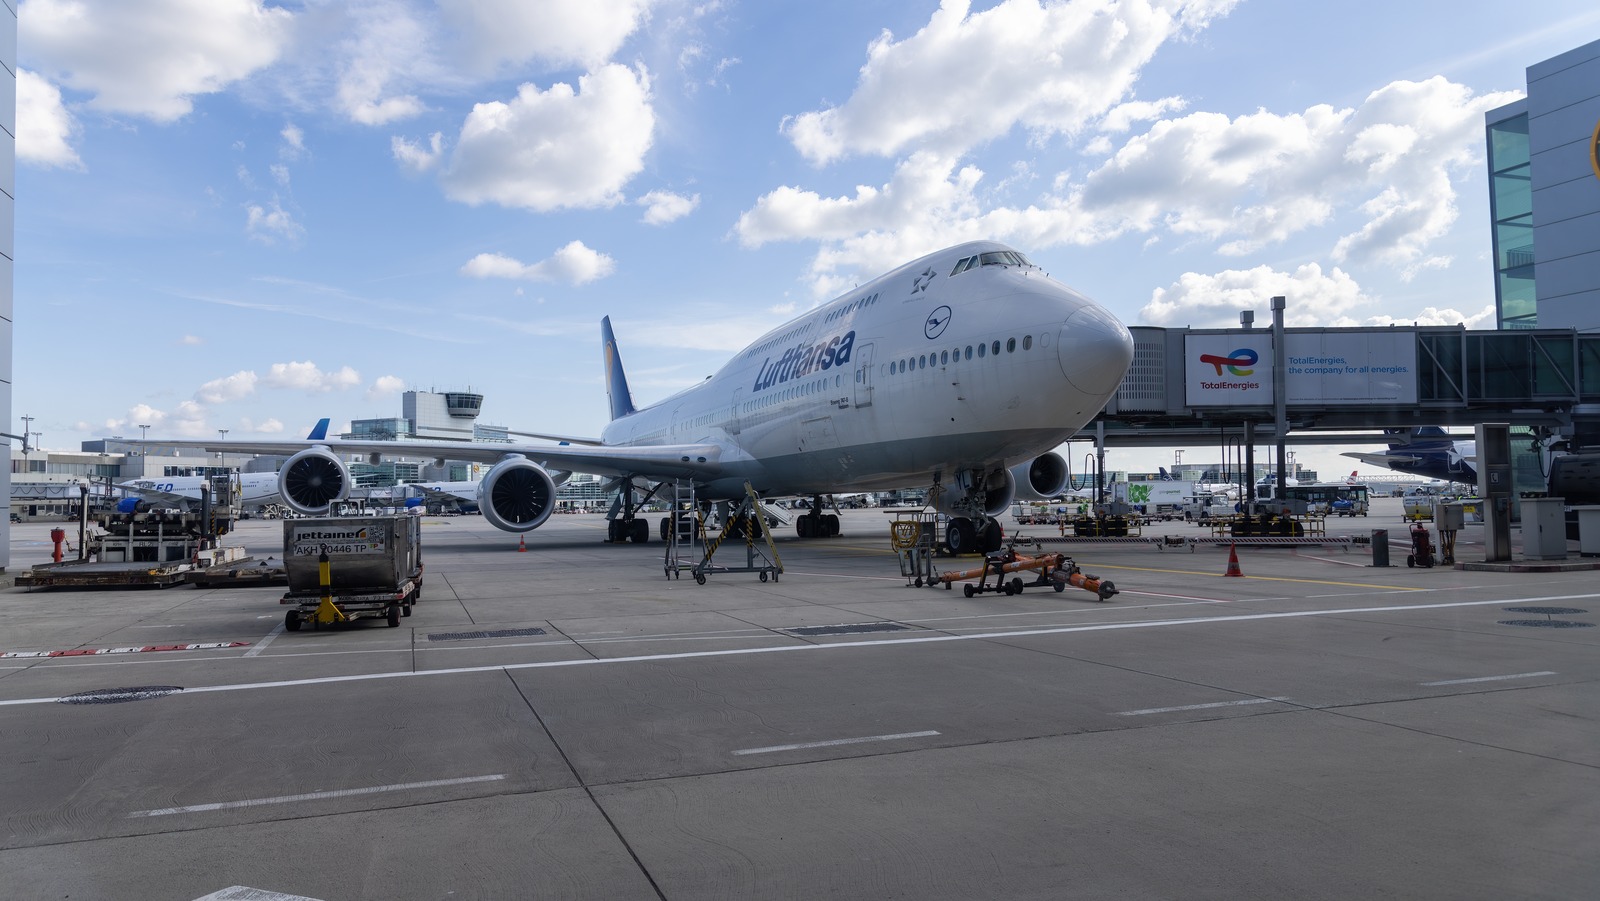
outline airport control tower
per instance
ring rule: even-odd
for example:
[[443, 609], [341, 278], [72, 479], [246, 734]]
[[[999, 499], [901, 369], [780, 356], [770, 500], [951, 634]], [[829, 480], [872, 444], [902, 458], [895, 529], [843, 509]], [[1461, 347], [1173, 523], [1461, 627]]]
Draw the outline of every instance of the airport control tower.
[[418, 440], [453, 440], [470, 441], [474, 439], [474, 425], [482, 406], [483, 394], [455, 391], [437, 392], [406, 391], [403, 395], [402, 417], [412, 424], [414, 437]]

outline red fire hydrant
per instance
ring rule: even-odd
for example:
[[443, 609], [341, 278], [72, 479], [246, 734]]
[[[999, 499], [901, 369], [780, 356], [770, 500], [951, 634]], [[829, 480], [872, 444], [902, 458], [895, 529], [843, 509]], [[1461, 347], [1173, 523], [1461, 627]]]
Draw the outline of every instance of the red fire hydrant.
[[50, 538], [54, 544], [53, 557], [53, 562], [60, 563], [63, 559], [63, 544], [67, 535], [64, 530], [60, 528], [55, 528], [50, 531]]

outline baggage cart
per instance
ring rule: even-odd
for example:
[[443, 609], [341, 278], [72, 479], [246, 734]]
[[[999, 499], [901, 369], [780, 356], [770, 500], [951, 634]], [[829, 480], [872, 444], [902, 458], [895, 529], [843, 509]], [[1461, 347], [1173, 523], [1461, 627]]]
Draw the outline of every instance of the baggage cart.
[[305, 622], [317, 629], [324, 625], [364, 618], [384, 617], [390, 627], [397, 627], [402, 616], [409, 616], [421, 596], [423, 577], [419, 518], [401, 515], [312, 518], [284, 521], [284, 568], [290, 588], [279, 603], [293, 606], [285, 615], [285, 629], [297, 632]]

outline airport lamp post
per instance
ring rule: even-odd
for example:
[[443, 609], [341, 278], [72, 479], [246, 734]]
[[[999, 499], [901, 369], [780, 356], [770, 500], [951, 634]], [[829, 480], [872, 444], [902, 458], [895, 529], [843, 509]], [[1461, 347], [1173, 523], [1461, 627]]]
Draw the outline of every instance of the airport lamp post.
[[[230, 429], [220, 428], [218, 430], [221, 441], [225, 441], [227, 433]], [[219, 461], [223, 461], [225, 464], [225, 451], [219, 449], [218, 456]]]
[[1273, 319], [1272, 325], [1273, 353], [1273, 374], [1275, 433], [1277, 457], [1276, 475], [1277, 497], [1281, 499], [1286, 496], [1287, 469], [1285, 456], [1288, 430], [1286, 389], [1287, 375], [1287, 354], [1285, 346], [1284, 322], [1286, 303], [1286, 296], [1273, 296], [1270, 300]]
[[24, 455], [25, 465], [25, 470], [28, 470], [30, 446], [30, 435], [31, 423], [36, 418], [28, 415], [24, 415], [19, 418], [24, 422], [24, 430], [22, 434], [22, 451]]
[[140, 456], [147, 456], [147, 449], [144, 445], [148, 430], [150, 426], [146, 424], [141, 424], [137, 426], [141, 429], [141, 445]]

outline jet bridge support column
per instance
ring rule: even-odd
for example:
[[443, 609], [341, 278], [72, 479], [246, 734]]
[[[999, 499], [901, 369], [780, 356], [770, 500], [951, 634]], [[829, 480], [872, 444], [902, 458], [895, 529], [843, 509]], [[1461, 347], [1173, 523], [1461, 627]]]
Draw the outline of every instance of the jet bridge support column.
[[1254, 420], [1246, 419], [1243, 426], [1243, 438], [1245, 449], [1245, 477], [1243, 481], [1249, 494], [1243, 498], [1247, 510], [1252, 509], [1256, 501], [1254, 466]]
[[1105, 496], [1105, 424], [1103, 418], [1096, 420], [1096, 432], [1095, 439], [1097, 464], [1096, 466], [1094, 503], [1098, 505]]

